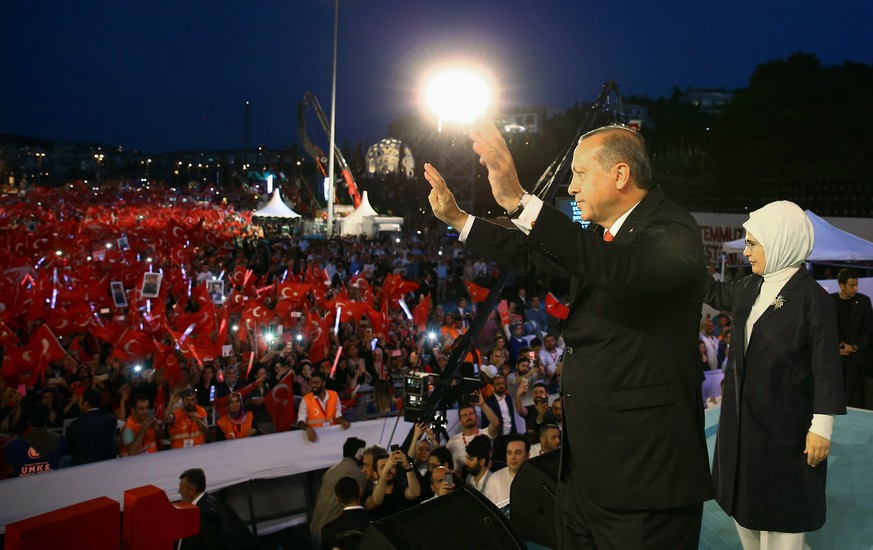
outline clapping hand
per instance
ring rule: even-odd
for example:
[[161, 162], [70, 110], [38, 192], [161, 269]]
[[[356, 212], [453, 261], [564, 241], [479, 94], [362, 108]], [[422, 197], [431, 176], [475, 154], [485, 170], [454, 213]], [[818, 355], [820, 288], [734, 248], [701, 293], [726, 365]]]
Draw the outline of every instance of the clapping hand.
[[445, 223], [459, 229], [463, 227], [467, 220], [467, 214], [461, 210], [458, 206], [454, 196], [448, 187], [445, 180], [438, 170], [430, 164], [426, 162], [425, 167], [425, 177], [432, 187], [428, 200], [435, 216]]
[[480, 156], [480, 163], [488, 169], [488, 176], [494, 199], [504, 210], [513, 211], [518, 205], [519, 199], [524, 192], [519, 180], [512, 156], [502, 135], [495, 125], [490, 122], [481, 122], [472, 128], [469, 133], [469, 137], [473, 140], [473, 151]]

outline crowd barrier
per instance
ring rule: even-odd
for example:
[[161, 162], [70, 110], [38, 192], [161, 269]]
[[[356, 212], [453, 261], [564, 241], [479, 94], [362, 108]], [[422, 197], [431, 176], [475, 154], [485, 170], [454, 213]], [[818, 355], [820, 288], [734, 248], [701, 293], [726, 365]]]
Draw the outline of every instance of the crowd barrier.
[[[398, 416], [353, 423], [347, 431], [336, 425], [318, 429], [319, 442], [309, 443], [303, 430], [207, 444], [202, 446], [123, 458], [66, 468], [49, 473], [0, 481], [0, 532], [5, 532], [7, 524], [67, 506], [106, 496], [123, 504], [125, 490], [152, 484], [165, 492], [170, 500], [179, 500], [178, 490], [179, 476], [185, 470], [195, 467], [205, 469], [208, 491], [215, 491], [254, 480], [274, 479], [328, 468], [341, 459], [343, 442], [351, 435], [362, 439], [369, 445], [378, 444], [386, 447], [392, 443], [401, 443], [413, 426]], [[450, 429], [456, 420], [456, 411], [450, 411]]]

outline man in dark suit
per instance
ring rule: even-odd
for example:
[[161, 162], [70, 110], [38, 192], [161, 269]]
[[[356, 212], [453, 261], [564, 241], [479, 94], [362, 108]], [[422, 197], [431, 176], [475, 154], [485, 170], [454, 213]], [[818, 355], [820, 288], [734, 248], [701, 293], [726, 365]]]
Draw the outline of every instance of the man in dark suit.
[[116, 417], [99, 409], [102, 399], [102, 393], [94, 387], [86, 391], [83, 396], [83, 413], [66, 428], [66, 437], [72, 456], [71, 465], [78, 465], [110, 459], [117, 456], [116, 434], [117, 424]]
[[197, 505], [200, 509], [200, 532], [181, 541], [179, 550], [203, 550], [224, 548], [224, 543], [222, 539], [222, 525], [218, 500], [206, 491], [205, 472], [199, 468], [193, 468], [181, 473], [179, 484], [179, 493], [183, 502]]
[[322, 527], [321, 534], [322, 546], [323, 550], [332, 550], [337, 548], [341, 550], [353, 550], [357, 548], [364, 532], [374, 518], [370, 513], [365, 510], [361, 504], [362, 490], [353, 477], [346, 476], [338, 480], [335, 485], [335, 495], [343, 509], [341, 515]]
[[846, 405], [854, 407], [864, 407], [864, 380], [870, 365], [870, 347], [873, 342], [873, 310], [870, 298], [863, 294], [858, 293], [858, 276], [852, 269], [842, 269], [838, 274], [839, 292], [832, 294], [837, 312], [837, 321], [846, 397]]
[[[505, 456], [507, 438], [511, 435], [519, 432], [516, 423], [516, 411], [521, 409], [521, 397], [526, 392], [527, 387], [525, 382], [520, 383], [516, 389], [514, 397], [507, 393], [506, 378], [502, 375], [496, 375], [492, 382], [493, 393], [485, 401], [485, 405], [492, 410], [499, 421], [496, 438], [494, 440], [494, 456], [501, 457]], [[487, 428], [490, 423], [489, 417], [483, 413], [480, 428]]]
[[[523, 190], [504, 139], [493, 125], [480, 125], [470, 131], [474, 149], [487, 169], [495, 202], [508, 211], [518, 230], [474, 218], [460, 210], [440, 174], [428, 164], [424, 174], [433, 187], [429, 200], [436, 217], [460, 230], [466, 248], [507, 268], [571, 277], [571, 307], [562, 332], [566, 347], [562, 372], [564, 419], [561, 470], [557, 493], [561, 548], [698, 548], [703, 502], [713, 496], [704, 431], [701, 377], [696, 355], [705, 266], [699, 228], [689, 213], [668, 200], [661, 189], [653, 186], [648, 156], [641, 136], [626, 127], [612, 126], [592, 131], [580, 139], [572, 161], [573, 178], [567, 191], [574, 196], [582, 218], [600, 226], [586, 229]], [[658, 311], [659, 323], [653, 323], [638, 311]]]
[[183, 502], [194, 504], [200, 508], [200, 532], [196, 535], [180, 540], [179, 550], [211, 550], [229, 548], [236, 550], [251, 550], [258, 547], [258, 540], [248, 529], [236, 513], [231, 507], [222, 504], [212, 495], [206, 491], [205, 472], [199, 468], [192, 468], [182, 473], [180, 477], [179, 490]]

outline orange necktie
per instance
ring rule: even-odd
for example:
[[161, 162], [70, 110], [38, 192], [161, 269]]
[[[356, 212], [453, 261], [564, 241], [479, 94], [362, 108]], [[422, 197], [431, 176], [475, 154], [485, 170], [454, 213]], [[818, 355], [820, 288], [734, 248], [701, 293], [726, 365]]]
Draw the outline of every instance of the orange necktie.
[[613, 241], [614, 237], [609, 231], [610, 230], [606, 230], [603, 235], [603, 240], [607, 242], [609, 242]]

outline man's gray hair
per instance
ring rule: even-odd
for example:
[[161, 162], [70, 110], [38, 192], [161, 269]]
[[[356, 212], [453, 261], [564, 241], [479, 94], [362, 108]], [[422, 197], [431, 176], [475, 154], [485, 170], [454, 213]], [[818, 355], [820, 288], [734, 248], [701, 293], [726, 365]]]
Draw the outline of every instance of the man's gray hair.
[[631, 175], [636, 186], [642, 189], [649, 190], [653, 187], [652, 176], [652, 170], [644, 139], [638, 132], [626, 126], [614, 124], [602, 127], [588, 132], [580, 138], [579, 143], [587, 138], [597, 134], [605, 133], [601, 147], [595, 154], [595, 158], [604, 170], [610, 170], [616, 163], [623, 162], [629, 166]]

